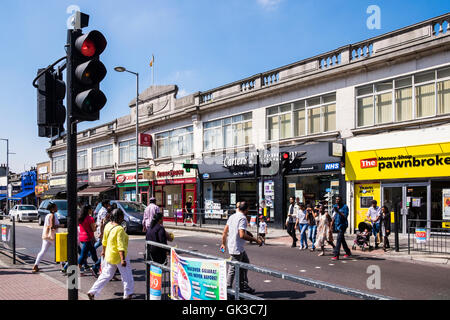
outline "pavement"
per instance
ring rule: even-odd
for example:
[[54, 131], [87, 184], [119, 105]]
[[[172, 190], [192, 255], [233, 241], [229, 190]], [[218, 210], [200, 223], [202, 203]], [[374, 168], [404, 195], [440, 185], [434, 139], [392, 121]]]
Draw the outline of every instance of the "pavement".
[[[0, 285], [0, 300], [67, 300], [66, 278], [62, 277], [55, 265], [50, 263], [43, 265], [43, 272], [36, 274], [32, 274], [30, 261], [22, 260], [18, 257], [16, 266], [12, 264], [11, 251], [5, 250], [0, 250], [0, 273], [1, 278]], [[389, 260], [394, 260], [422, 265], [424, 268], [436, 266], [450, 268], [450, 255], [426, 254], [426, 255], [415, 252], [408, 254], [407, 245], [408, 238], [400, 235], [400, 252], [392, 250], [385, 252], [381, 250], [375, 250], [363, 252], [358, 248], [353, 252], [359, 259], [369, 259], [368, 261], [384, 259]], [[216, 237], [222, 234], [224, 226], [214, 225], [186, 226], [165, 221], [165, 227], [169, 230], [174, 230], [176, 235], [181, 237], [178, 241], [186, 242], [183, 237], [183, 230], [187, 232], [203, 233], [207, 236]], [[289, 248], [292, 242], [291, 238], [287, 235], [285, 230], [277, 229], [269, 229], [265, 242], [278, 253], [277, 247]], [[79, 299], [87, 299], [85, 294], [95, 279], [84, 280], [83, 285], [79, 292]], [[114, 298], [115, 291], [120, 291], [121, 283], [111, 284], [111, 292], [106, 293], [104, 299]], [[31, 229], [42, 229], [37, 224], [25, 223], [20, 226]], [[142, 236], [131, 236], [130, 241], [142, 242]], [[354, 235], [347, 235], [347, 241], [350, 247], [355, 237]], [[137, 257], [141, 254], [142, 248], [138, 247], [132, 254]], [[318, 267], [313, 268], [309, 273], [316, 272]], [[139, 278], [143, 275], [138, 272], [134, 271]], [[205, 246], [205, 240], [197, 240]], [[256, 229], [249, 230], [256, 235]], [[135, 264], [142, 261], [134, 260]], [[391, 245], [394, 239], [391, 235]], [[213, 252], [218, 251], [214, 246]], [[308, 269], [304, 265], [302, 269]], [[0, 249], [4, 246], [0, 244]], [[138, 290], [142, 291], [143, 287]]]
[[[381, 257], [385, 259], [407, 261], [415, 263], [428, 264], [436, 264], [450, 267], [450, 254], [424, 253], [423, 252], [411, 251], [408, 255], [408, 236], [404, 235], [399, 235], [399, 253], [392, 249], [394, 246], [394, 234], [389, 237], [391, 248], [386, 253], [381, 249], [362, 252], [359, 247], [356, 248], [358, 254], [376, 257]], [[193, 231], [217, 234], [222, 234], [224, 227], [223, 225], [216, 225], [210, 224], [199, 226], [200, 225], [194, 226], [188, 224], [185, 227], [183, 224], [172, 222], [164, 222], [166, 229]], [[271, 228], [269, 226], [266, 236], [266, 243], [276, 245], [286, 246], [290, 247], [292, 243], [292, 238], [288, 236], [286, 230]], [[355, 238], [355, 235], [348, 234], [346, 238], [347, 243], [351, 249]], [[249, 231], [256, 235], [257, 231], [255, 226], [254, 228], [249, 228]], [[446, 246], [450, 248], [450, 243]], [[296, 238], [300, 238], [298, 234]], [[333, 238], [336, 239], [336, 234]], [[412, 236], [410, 241], [413, 241]]]
[[[2, 251], [0, 254], [0, 275], [1, 279], [0, 284], [0, 301], [9, 300], [67, 300], [67, 289], [65, 284], [43, 273], [32, 274], [30, 265], [25, 264], [18, 258], [16, 265], [13, 264], [11, 255]], [[86, 300], [82, 295], [79, 299]]]

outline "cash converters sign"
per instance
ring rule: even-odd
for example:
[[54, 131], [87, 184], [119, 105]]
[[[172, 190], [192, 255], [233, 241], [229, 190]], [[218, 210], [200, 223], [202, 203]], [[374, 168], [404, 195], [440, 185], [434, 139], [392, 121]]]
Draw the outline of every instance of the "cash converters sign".
[[374, 180], [391, 179], [414, 178], [422, 178], [450, 176], [450, 143], [436, 144], [377, 150], [354, 152], [348, 152], [346, 155], [346, 181], [359, 180]]

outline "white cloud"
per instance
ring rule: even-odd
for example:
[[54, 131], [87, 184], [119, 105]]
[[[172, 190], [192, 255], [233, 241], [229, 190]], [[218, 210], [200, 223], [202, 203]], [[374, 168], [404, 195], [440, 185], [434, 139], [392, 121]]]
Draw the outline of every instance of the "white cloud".
[[263, 8], [268, 10], [275, 9], [276, 9], [281, 2], [283, 0], [257, 0], [258, 4], [263, 7]]

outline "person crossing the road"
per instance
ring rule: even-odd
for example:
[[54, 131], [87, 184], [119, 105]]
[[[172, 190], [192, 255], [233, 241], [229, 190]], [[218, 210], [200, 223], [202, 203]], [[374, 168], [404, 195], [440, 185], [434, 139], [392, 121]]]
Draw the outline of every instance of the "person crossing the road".
[[50, 213], [46, 215], [42, 235], [42, 246], [40, 252], [39, 252], [32, 271], [34, 273], [40, 272], [39, 265], [44, 255], [52, 245], [55, 245], [56, 233], [58, 229], [64, 227], [64, 225], [60, 225], [59, 221], [55, 213], [59, 210], [55, 202], [50, 202], [47, 209]]
[[350, 257], [351, 252], [346, 242], [345, 237], [345, 232], [348, 226], [348, 220], [349, 210], [347, 205], [343, 203], [341, 198], [339, 195], [336, 199], [336, 203], [333, 208], [335, 212], [334, 221], [335, 226], [338, 233], [336, 244], [334, 251], [334, 255], [332, 259], [337, 260], [339, 259], [341, 243], [344, 249], [345, 253], [344, 258]]
[[99, 294], [106, 285], [113, 277], [117, 269], [119, 269], [124, 287], [124, 294], [123, 299], [130, 300], [134, 291], [134, 281], [128, 251], [128, 242], [129, 238], [125, 231], [121, 225], [124, 220], [124, 212], [120, 209], [116, 209], [112, 213], [111, 220], [112, 221], [105, 226], [102, 244], [103, 245], [102, 256], [104, 256], [104, 260], [101, 274], [88, 293], [88, 297], [91, 301]]
[[298, 240], [296, 236], [296, 227], [295, 229], [298, 212], [300, 210], [298, 205], [295, 203], [295, 199], [294, 197], [290, 197], [290, 204], [288, 210], [287, 216], [286, 223], [287, 232], [292, 239], [292, 243], [291, 247], [296, 247], [296, 246]]
[[[245, 241], [253, 241], [260, 245], [262, 244], [261, 239], [257, 239], [248, 235], [246, 231], [248, 225], [247, 218], [249, 207], [245, 201], [241, 201], [236, 211], [236, 213], [230, 216], [224, 229], [222, 237], [222, 244], [220, 248], [224, 252], [227, 248], [232, 260], [245, 263], [251, 263], [244, 248]], [[239, 283], [240, 291], [252, 294], [256, 291], [248, 285], [247, 269], [243, 268], [240, 268], [239, 279]], [[235, 268], [233, 264], [231, 264], [228, 271], [227, 282], [227, 286], [231, 289], [235, 275]]]

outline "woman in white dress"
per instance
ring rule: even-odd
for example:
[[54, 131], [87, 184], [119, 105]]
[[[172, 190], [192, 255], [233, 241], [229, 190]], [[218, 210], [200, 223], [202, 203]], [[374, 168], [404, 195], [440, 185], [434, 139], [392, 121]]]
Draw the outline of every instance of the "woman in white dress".
[[59, 221], [55, 213], [58, 211], [57, 205], [53, 202], [50, 202], [47, 209], [50, 213], [46, 215], [45, 219], [44, 228], [42, 234], [42, 246], [41, 250], [38, 255], [32, 270], [33, 273], [36, 273], [40, 271], [38, 267], [44, 255], [48, 250], [51, 246], [55, 244], [56, 233], [59, 228], [64, 226], [59, 224]]
[[327, 242], [334, 248], [332, 229], [332, 219], [328, 212], [328, 210], [322, 205], [319, 210], [320, 215], [319, 220], [317, 232], [317, 238], [315, 246], [318, 248], [321, 248], [321, 253], [317, 256], [324, 256], [325, 252], [325, 242]]

